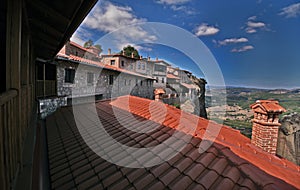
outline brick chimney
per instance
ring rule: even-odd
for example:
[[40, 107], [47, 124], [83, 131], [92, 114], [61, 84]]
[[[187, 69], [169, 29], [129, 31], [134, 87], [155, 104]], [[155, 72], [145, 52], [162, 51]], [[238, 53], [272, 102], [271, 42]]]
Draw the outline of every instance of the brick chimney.
[[158, 88], [154, 90], [154, 94], [156, 102], [157, 101], [162, 101], [162, 96], [165, 92], [165, 90], [161, 88]]
[[253, 110], [254, 114], [253, 124], [252, 131], [252, 136], [251, 143], [267, 152], [268, 152], [275, 155], [276, 153], [278, 134], [278, 130], [281, 124], [279, 122], [279, 115], [284, 112], [286, 111], [283, 107], [279, 105], [278, 101], [272, 100], [258, 100], [253, 104], [249, 106]]

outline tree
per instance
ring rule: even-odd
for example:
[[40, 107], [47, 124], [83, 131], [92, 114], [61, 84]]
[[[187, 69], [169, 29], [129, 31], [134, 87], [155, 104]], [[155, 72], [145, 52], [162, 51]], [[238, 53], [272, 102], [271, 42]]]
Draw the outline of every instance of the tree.
[[140, 56], [137, 50], [132, 46], [129, 45], [123, 48], [123, 53], [124, 51], [125, 55], [131, 57], [132, 52], [135, 58], [140, 58]]
[[84, 43], [84, 48], [88, 48], [92, 46], [94, 45], [92, 44], [94, 44], [92, 40], [89, 39], [89, 40]]
[[101, 52], [99, 52], [100, 54], [103, 50], [101, 46], [102, 45], [97, 44], [93, 46], [95, 47]]

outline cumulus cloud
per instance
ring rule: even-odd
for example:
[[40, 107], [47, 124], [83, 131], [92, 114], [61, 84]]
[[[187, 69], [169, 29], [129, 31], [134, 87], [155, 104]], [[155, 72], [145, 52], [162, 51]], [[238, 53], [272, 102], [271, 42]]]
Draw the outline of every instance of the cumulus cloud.
[[300, 3], [296, 3], [294, 4], [293, 4], [289, 6], [282, 8], [280, 13], [278, 14], [281, 15], [287, 17], [285, 18], [290, 18], [299, 16], [300, 14]]
[[183, 4], [188, 2], [191, 0], [161, 0], [157, 1], [158, 3], [170, 5], [174, 5]]
[[250, 17], [249, 17], [247, 22], [246, 25], [245, 29], [246, 33], [256, 33], [258, 29], [267, 29], [266, 25], [265, 23], [260, 21], [256, 21], [257, 17], [256, 16], [252, 16]]
[[261, 22], [258, 22], [248, 21], [247, 24], [248, 27], [254, 28], [258, 28], [265, 27], [265, 23]]
[[[96, 30], [107, 33], [113, 32], [117, 30], [115, 37], [116, 37], [116, 42], [120, 44], [124, 44], [132, 39], [136, 41], [140, 40], [142, 42], [152, 42], [156, 40], [156, 36], [149, 33], [137, 24], [142, 23], [148, 21], [143, 18], [138, 18], [134, 13], [131, 7], [127, 6], [118, 6], [108, 2], [105, 3], [101, 4], [101, 6], [96, 6], [93, 10], [85, 19], [82, 24], [83, 28], [87, 28], [86, 32], [91, 29]], [[127, 27], [126, 31], [118, 30], [123, 27]], [[123, 48], [119, 45], [118, 45], [118, 48]], [[127, 26], [132, 26], [128, 28]]]
[[232, 44], [241, 43], [248, 42], [248, 39], [243, 37], [241, 38], [231, 38], [225, 39], [221, 41], [218, 41], [218, 44], [221, 45], [225, 45]]
[[198, 36], [205, 36], [214, 35], [220, 31], [217, 27], [211, 26], [207, 25], [209, 24], [204, 23], [202, 24], [197, 27], [196, 27], [195, 31], [195, 35]]
[[251, 45], [247, 45], [239, 48], [234, 48], [230, 51], [233, 52], [244, 52], [255, 48]]

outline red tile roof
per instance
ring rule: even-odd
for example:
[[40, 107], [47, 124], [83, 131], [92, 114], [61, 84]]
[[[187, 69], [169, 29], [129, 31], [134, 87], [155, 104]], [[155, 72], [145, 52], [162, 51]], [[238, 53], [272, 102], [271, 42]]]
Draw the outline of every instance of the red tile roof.
[[167, 76], [167, 78], [174, 79], [180, 79], [180, 78], [172, 74], [168, 73]]
[[[91, 104], [77, 105], [81, 108], [79, 113], [85, 127], [84, 134], [80, 134], [75, 122], [71, 107], [63, 108], [46, 119], [48, 145], [49, 165], [52, 189], [87, 189], [91, 188], [100, 189], [126, 189], [130, 188], [141, 189], [239, 189], [243, 188], [252, 189], [300, 189], [299, 174], [299, 167], [283, 159], [277, 158], [250, 145], [250, 140], [242, 135], [238, 131], [225, 126], [221, 126], [215, 123], [181, 111], [171, 106], [162, 104], [166, 107], [166, 114], [164, 121], [156, 117], [161, 115], [161, 103], [146, 99], [130, 96], [124, 96], [111, 101], [102, 101], [95, 103], [99, 120], [103, 125], [107, 133], [118, 142], [130, 147], [151, 147], [163, 144], [167, 146], [156, 155], [149, 151], [152, 159], [159, 159], [161, 155], [168, 155], [171, 150], [179, 153], [169, 160], [155, 166], [144, 168], [131, 168], [116, 165], [107, 161], [100, 157], [87, 146], [86, 141], [98, 146], [102, 144], [100, 150], [118, 160], [130, 160], [131, 154], [126, 151], [116, 152], [116, 144], [101, 142], [101, 134], [95, 123], [92, 110], [95, 109], [95, 105]], [[203, 133], [214, 128], [221, 128], [216, 140], [207, 150], [200, 154], [198, 150], [199, 144], [203, 142]], [[164, 143], [170, 136], [175, 137], [174, 145], [185, 140], [188, 135], [192, 138], [186, 141], [187, 145], [181, 151]], [[145, 129], [145, 127], [151, 127], [156, 129], [146, 133], [133, 132]], [[134, 131], [124, 127], [124, 123], [128, 123], [130, 127], [134, 127]], [[190, 128], [194, 123], [197, 127], [196, 133]], [[150, 115], [149, 107], [153, 108]], [[132, 112], [134, 117], [127, 113]], [[141, 155], [141, 159], [146, 156], [148, 155]], [[178, 135], [172, 135], [177, 131]], [[81, 135], [85, 137], [85, 142]]]
[[287, 111], [283, 107], [279, 105], [278, 101], [272, 100], [257, 100], [256, 103], [255, 103], [251, 105], [250, 106], [251, 109], [261, 108], [264, 113], [272, 112], [276, 112], [281, 113]]
[[98, 55], [91, 50], [92, 49], [85, 48], [78, 44], [72, 41], [70, 41], [70, 45], [72, 45], [87, 52], [88, 52], [97, 56]]
[[155, 79], [150, 76], [144, 75], [124, 69], [119, 68], [114, 66], [108, 65], [101, 62], [95, 61], [88, 59], [77, 56], [70, 54], [71, 55], [67, 55], [60, 53], [58, 53], [57, 56], [58, 59], [62, 59], [61, 58], [64, 60], [65, 59], [72, 61], [76, 61], [77, 62], [89, 64], [89, 65], [101, 67], [106, 69], [120, 72], [125, 73], [131, 75], [138, 76], [144, 78], [153, 79], [153, 80]]
[[[180, 116], [183, 112], [171, 106], [165, 105], [168, 109], [166, 119], [163, 124], [169, 127], [174, 128], [202, 139], [206, 131], [209, 124], [210, 126], [209, 130], [214, 129], [220, 129], [219, 133], [215, 140], [215, 142], [229, 148], [230, 150], [238, 156], [248, 161], [252, 164], [256, 166], [265, 172], [277, 178], [281, 179], [294, 186], [300, 189], [300, 167], [289, 161], [278, 157], [268, 153], [258, 148], [251, 144], [250, 139], [242, 135], [239, 131], [226, 126], [223, 126], [208, 120], [198, 117], [194, 115], [185, 113], [184, 115], [188, 118], [190, 126], [194, 124], [198, 126], [195, 132], [186, 127], [179, 126], [179, 120]], [[147, 100], [142, 98], [134, 97], [130, 96], [130, 107], [129, 111], [140, 116], [150, 119], [151, 113], [146, 109], [141, 109], [141, 105], [148, 107], [152, 100]], [[121, 97], [111, 102], [112, 105], [120, 108], [125, 110], [129, 108], [124, 107], [124, 102], [127, 101], [127, 97]], [[263, 101], [264, 104], [269, 104], [269, 102]], [[277, 109], [279, 107], [275, 104]]]
[[198, 86], [194, 84], [180, 83], [181, 85], [189, 89], [195, 89], [200, 88]]

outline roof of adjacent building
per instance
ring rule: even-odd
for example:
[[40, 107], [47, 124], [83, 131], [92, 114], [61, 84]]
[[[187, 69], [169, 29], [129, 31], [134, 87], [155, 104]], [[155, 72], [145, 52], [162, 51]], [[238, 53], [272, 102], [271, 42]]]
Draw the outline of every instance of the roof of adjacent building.
[[92, 48], [96, 48], [92, 46], [93, 47], [87, 48], [86, 48], [72, 41], [70, 41], [70, 45], [72, 45], [82, 50], [90, 53], [96, 55], [94, 56], [98, 56], [94, 51], [93, 53]]
[[281, 113], [287, 111], [283, 107], [279, 105], [278, 101], [272, 100], [257, 100], [254, 104], [250, 105], [251, 110], [252, 109], [255, 109], [260, 108], [260, 111], [264, 113], [272, 112], [276, 112]]
[[[300, 189], [300, 176], [299, 167], [290, 162], [267, 153], [251, 145], [249, 139], [240, 134], [240, 132], [229, 127], [223, 126], [197, 116], [183, 112], [175, 107], [163, 104], [166, 109], [165, 119], [160, 123], [154, 115], [161, 115], [160, 103], [155, 101], [131, 96], [124, 96], [113, 100], [100, 101], [96, 103], [97, 116], [108, 134], [120, 143], [133, 147], [144, 147], [155, 146], [162, 143], [176, 132], [178, 132], [174, 144], [183, 140], [186, 135], [191, 137], [186, 146], [174, 157], [167, 161], [155, 166], [144, 168], [129, 168], [113, 164], [100, 157], [88, 147], [80, 134], [76, 125], [71, 107], [62, 108], [46, 120], [49, 156], [51, 183], [53, 189], [68, 189], [72, 188], [83, 189], [91, 188], [100, 189], [108, 188], [117, 189], [126, 189], [130, 188], [143, 189], [237, 189]], [[92, 135], [99, 133], [92, 116], [95, 104], [82, 104], [80, 114], [84, 121], [87, 132], [84, 134], [85, 140], [96, 144], [100, 142]], [[204, 132], [208, 133], [215, 128], [220, 130], [212, 146], [200, 154], [198, 150], [200, 142], [204, 142]], [[102, 151], [107, 154], [112, 153], [114, 158], [127, 160], [130, 156], [126, 151], [116, 152], [116, 145], [104, 142]], [[158, 157], [176, 150], [167, 147], [161, 151]], [[153, 131], [146, 133], [133, 132], [142, 130], [146, 127], [154, 127]], [[123, 123], [129, 123], [135, 130], [130, 130], [123, 126]], [[195, 130], [190, 129], [192, 125], [197, 125]], [[117, 117], [122, 118], [121, 124]]]
[[124, 55], [124, 54], [119, 53], [115, 53], [113, 54], [104, 54], [100, 56], [103, 57], [123, 57], [127, 59], [138, 60], [142, 60], [142, 59], [134, 57]]
[[71, 55], [67, 55], [60, 53], [58, 53], [56, 58], [59, 60], [66, 60], [71, 61], [77, 63], [86, 64], [92, 66], [100, 67], [106, 69], [119, 72], [125, 73], [127, 74], [136, 76], [149, 79], [153, 79], [154, 81], [154, 78], [150, 76], [146, 75], [139, 74], [135, 72], [124, 69], [109, 65], [105, 64], [101, 62], [95, 61], [88, 59], [77, 56], [70, 54]]
[[167, 78], [174, 79], [181, 79], [173, 74], [168, 73], [167, 76]]
[[196, 89], [200, 87], [195, 84], [181, 83], [180, 82], [181, 85], [189, 89]]

